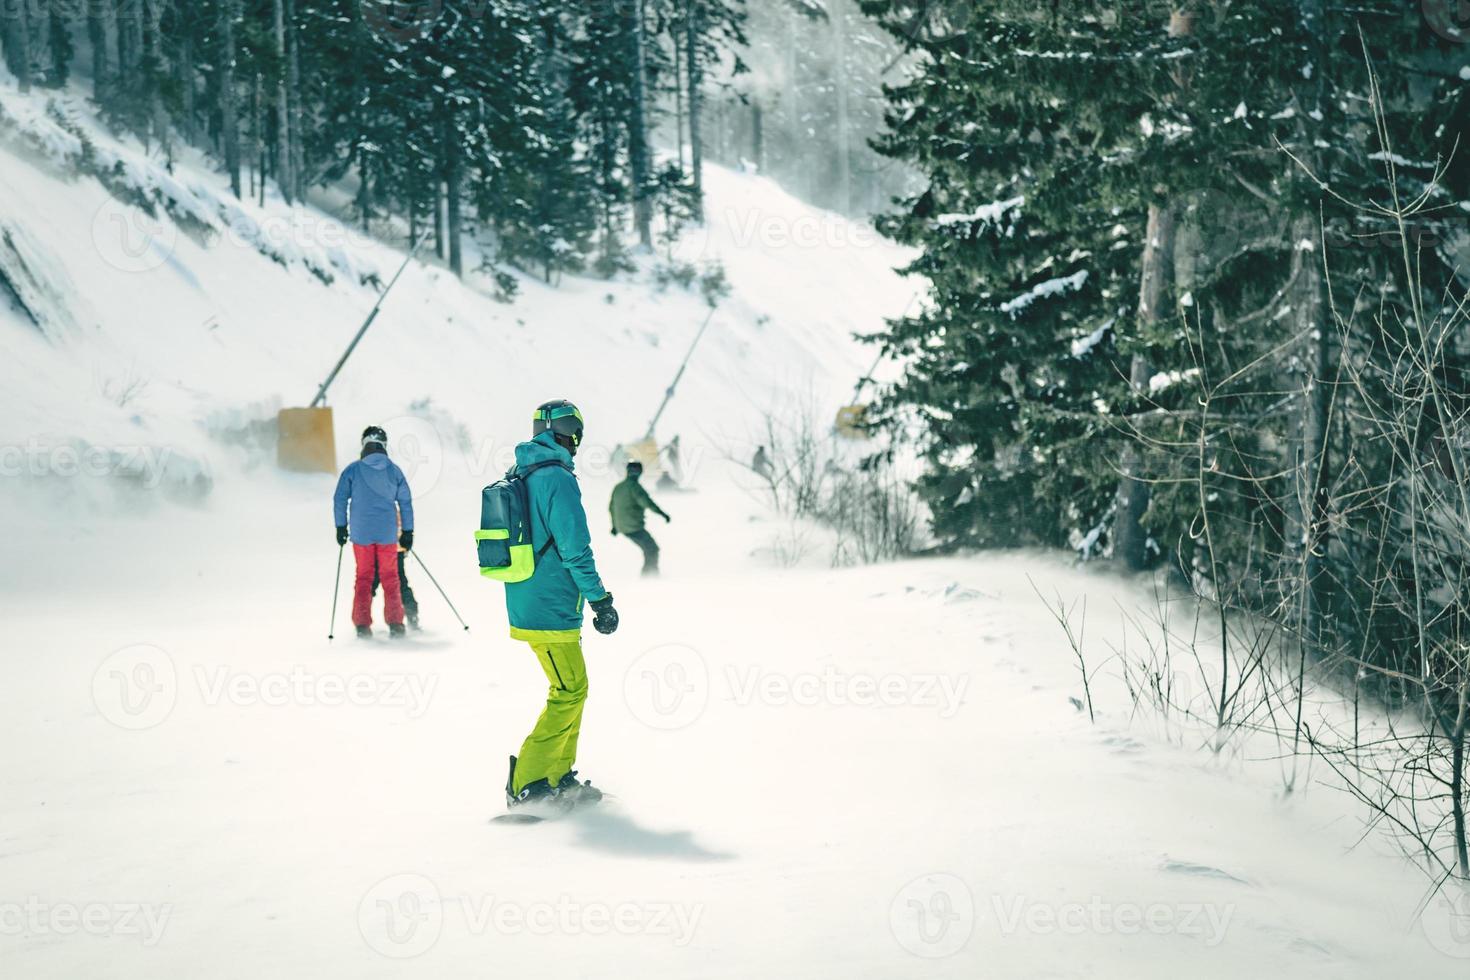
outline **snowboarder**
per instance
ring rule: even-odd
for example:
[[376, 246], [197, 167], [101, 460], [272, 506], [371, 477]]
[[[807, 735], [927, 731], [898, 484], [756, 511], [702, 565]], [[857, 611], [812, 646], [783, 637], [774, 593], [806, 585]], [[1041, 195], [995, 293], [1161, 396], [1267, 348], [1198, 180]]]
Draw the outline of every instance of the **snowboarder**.
[[381, 579], [384, 590], [384, 618], [394, 639], [406, 636], [398, 549], [411, 550], [413, 543], [413, 513], [411, 492], [403, 472], [387, 457], [387, 433], [379, 426], [368, 426], [361, 436], [361, 456], [342, 472], [333, 498], [337, 542], [341, 547], [351, 540], [356, 564], [353, 618], [358, 638], [370, 638], [375, 579]]
[[517, 756], [511, 756], [506, 792], [508, 808], [535, 803], [569, 806], [598, 801], [602, 794], [589, 783], [579, 781], [574, 768], [588, 681], [581, 643], [584, 600], [594, 610], [594, 629], [605, 635], [616, 631], [619, 617], [596, 569], [588, 524], [572, 462], [583, 436], [583, 416], [572, 403], [562, 400], [542, 404], [533, 415], [533, 438], [516, 446], [514, 472], [524, 471], [536, 568], [528, 580], [505, 585], [511, 637], [530, 644], [550, 684], [546, 706]]
[[614, 488], [609, 505], [613, 535], [622, 534], [642, 550], [644, 557], [643, 576], [656, 576], [659, 572], [659, 545], [645, 527], [645, 511], [652, 510], [670, 523], [671, 519], [652, 499], [639, 481], [643, 471], [642, 462], [632, 461], [627, 464], [627, 477]]
[[774, 471], [764, 445], [758, 447], [751, 464], [751, 468], [756, 474], [769, 481], [773, 478]]

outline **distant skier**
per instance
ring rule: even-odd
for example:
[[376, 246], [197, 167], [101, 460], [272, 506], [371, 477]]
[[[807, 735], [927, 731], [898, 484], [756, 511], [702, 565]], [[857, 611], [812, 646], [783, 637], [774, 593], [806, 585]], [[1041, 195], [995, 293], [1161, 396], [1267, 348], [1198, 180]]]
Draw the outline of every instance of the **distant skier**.
[[381, 580], [384, 590], [384, 617], [394, 638], [406, 636], [398, 549], [411, 550], [413, 542], [413, 514], [411, 493], [405, 475], [387, 456], [387, 434], [381, 427], [371, 425], [362, 433], [360, 459], [350, 464], [341, 475], [333, 498], [337, 541], [340, 546], [351, 540], [356, 563], [353, 621], [359, 638], [370, 638], [375, 577]]
[[682, 476], [680, 437], [676, 435], [660, 453], [663, 468], [656, 485], [657, 490], [669, 492], [677, 492], [681, 490], [680, 483]]
[[581, 644], [584, 599], [594, 611], [594, 626], [599, 633], [612, 634], [618, 627], [618, 615], [596, 569], [587, 520], [572, 462], [583, 436], [583, 418], [577, 408], [565, 400], [544, 403], [533, 415], [533, 439], [515, 447], [516, 472], [523, 472], [529, 501], [531, 541], [537, 556], [533, 575], [525, 581], [505, 585], [511, 637], [530, 644], [550, 684], [546, 707], [516, 756], [511, 756], [506, 792], [509, 808], [538, 801], [571, 804], [595, 802], [603, 795], [588, 782], [578, 782], [574, 768], [588, 682]]
[[643, 576], [656, 576], [659, 572], [659, 545], [645, 527], [645, 511], [652, 510], [668, 522], [672, 519], [652, 499], [639, 481], [643, 471], [642, 462], [632, 461], [627, 464], [627, 477], [614, 488], [609, 505], [613, 534], [625, 536], [642, 550], [644, 557]]
[[755, 473], [768, 481], [772, 480], [774, 471], [764, 445], [758, 447], [751, 464], [751, 468]]

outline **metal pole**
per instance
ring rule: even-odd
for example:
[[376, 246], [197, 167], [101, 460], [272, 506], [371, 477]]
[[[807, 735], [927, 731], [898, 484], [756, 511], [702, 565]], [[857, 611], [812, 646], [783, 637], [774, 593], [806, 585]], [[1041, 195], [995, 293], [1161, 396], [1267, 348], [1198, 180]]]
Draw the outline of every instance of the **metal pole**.
[[664, 399], [650, 423], [645, 440], [653, 438], [658, 421], [671, 400], [693, 354], [710, 323], [718, 307], [712, 307], [709, 313], [697, 334], [676, 375], [665, 393]]
[[327, 391], [379, 313], [384, 301], [408, 266], [428, 236], [427, 231], [415, 243], [392, 279], [379, 296], [368, 316], [340, 359], [320, 387], [309, 407], [316, 408], [325, 400]]
[[[853, 403], [857, 403], [863, 390], [872, 380], [872, 376], [882, 362], [885, 352], [881, 350], [868, 370], [859, 380], [855, 388], [852, 398]], [[903, 312], [898, 319], [903, 319], [907, 317], [909, 311], [921, 293], [916, 291], [911, 297]]]
[[469, 631], [469, 627], [458, 613], [452, 602], [419, 556], [416, 551], [410, 550], [410, 554], [417, 560], [420, 566], [439, 592], [465, 631]]
[[335, 616], [340, 588], [340, 575], [345, 545], [339, 545], [339, 557], [338, 557], [336, 578], [334, 584], [334, 591], [331, 618], [329, 622], [329, 641], [334, 640], [335, 620]]

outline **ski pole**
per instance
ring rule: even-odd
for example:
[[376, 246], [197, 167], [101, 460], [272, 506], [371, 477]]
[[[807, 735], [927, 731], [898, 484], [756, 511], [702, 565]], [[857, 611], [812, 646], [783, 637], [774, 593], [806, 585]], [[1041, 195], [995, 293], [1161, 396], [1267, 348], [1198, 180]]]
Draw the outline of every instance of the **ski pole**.
[[345, 545], [339, 545], [339, 554], [337, 566], [336, 578], [334, 584], [334, 593], [332, 607], [331, 619], [329, 622], [329, 633], [328, 637], [329, 641], [334, 640], [335, 616], [340, 588], [340, 577], [343, 555], [345, 549]]
[[439, 592], [465, 631], [469, 631], [469, 627], [458, 613], [457, 610], [443, 589], [429, 570], [416, 551], [409, 550], [411, 555], [417, 560], [420, 566]]

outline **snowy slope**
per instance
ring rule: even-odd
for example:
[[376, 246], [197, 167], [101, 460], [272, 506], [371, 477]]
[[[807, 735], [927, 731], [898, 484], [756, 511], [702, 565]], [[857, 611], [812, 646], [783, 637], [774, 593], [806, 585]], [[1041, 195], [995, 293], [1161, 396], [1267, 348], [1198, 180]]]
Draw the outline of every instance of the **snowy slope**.
[[[8, 444], [37, 436], [48, 445], [82, 437], [93, 444], [148, 442], [222, 462], [200, 425], [268, 414], [267, 408], [307, 403], [402, 258], [312, 209], [234, 202], [218, 176], [186, 161], [168, 174], [160, 161], [93, 129], [97, 146], [142, 185], [187, 202], [187, 214], [215, 221], [208, 245], [166, 216], [155, 219], [119, 203], [95, 180], [62, 181], [0, 149], [0, 194], [7, 201], [3, 221], [55, 275], [69, 323], [49, 340], [0, 302], [0, 325], [9, 355], [0, 366], [0, 384], [8, 394], [0, 438]], [[640, 437], [708, 311], [695, 291], [652, 289], [652, 257], [632, 281], [568, 280], [556, 290], [522, 276], [520, 299], [507, 306], [432, 265], [412, 265], [331, 393], [344, 456], [365, 422], [405, 417], [415, 401], [450, 407], [475, 450], [502, 450], [521, 436], [530, 406], [573, 392], [593, 424], [587, 438], [599, 448]], [[853, 224], [803, 205], [768, 181], [710, 168], [710, 228], [682, 241], [678, 257], [691, 262], [724, 261], [734, 292], [717, 312], [685, 382], [699, 393], [675, 400], [660, 425], [661, 438], [683, 435], [683, 444], [743, 438], [779, 389], [809, 390], [827, 412], [843, 402], [871, 355], [850, 336], [901, 312], [913, 290], [892, 271], [905, 254]], [[39, 144], [66, 143], [40, 102], [0, 88], [0, 108]], [[144, 381], [147, 389], [120, 410], [105, 395]], [[289, 267], [260, 254], [261, 241]], [[68, 109], [85, 123], [79, 103]]]
[[[555, 291], [527, 281], [515, 305], [498, 304], [433, 267], [414, 267], [333, 393], [343, 460], [362, 425], [382, 421], [415, 482], [419, 552], [473, 628], [463, 633], [417, 564], [409, 567], [430, 631], [401, 647], [326, 639], [333, 572], [328, 476], [283, 475], [216, 434], [309, 396], [373, 300], [357, 273], [392, 274], [396, 254], [378, 244], [303, 232], [286, 267], [262, 256], [250, 237], [223, 235], [207, 247], [180, 233], [138, 268], [96, 224], [143, 222], [89, 181], [65, 182], [0, 149], [1, 217], [72, 291], [51, 335], [0, 312], [0, 447], [37, 446], [46, 477], [0, 479], [9, 514], [0, 579], [6, 683], [0, 689], [0, 977], [231, 977], [1168, 977], [1460, 975], [1470, 948], [1438, 918], [1414, 921], [1424, 882], [1361, 828], [1345, 800], [1314, 787], [1282, 801], [1275, 769], [1206, 756], [1150, 735], [1106, 670], [1098, 680], [1096, 725], [1070, 703], [1081, 694], [1071, 652], [1029, 584], [1090, 600], [1089, 639], [1099, 650], [1122, 633], [1121, 614], [1149, 604], [1142, 590], [1029, 554], [950, 559], [846, 570], [771, 567], [766, 545], [784, 529], [723, 451], [743, 453], [762, 412], [797, 397], [839, 405], [868, 358], [847, 336], [903, 309], [912, 288], [888, 271], [902, 255], [754, 177], [711, 171], [711, 228], [680, 243], [683, 256], [719, 255], [735, 284], [660, 431], [683, 436], [693, 492], [662, 496], [665, 579], [639, 580], [634, 548], [606, 534], [607, 448], [642, 432], [704, 312], [697, 297], [633, 282], [570, 281]], [[624, 618], [615, 637], [587, 636], [591, 688], [579, 766], [614, 796], [601, 809], [538, 828], [495, 826], [506, 762], [538, 712], [546, 684], [524, 646], [505, 637], [501, 592], [468, 563], [478, 487], [526, 430], [529, 407], [553, 395], [576, 398], [590, 418], [583, 476], [599, 562]], [[119, 503], [56, 471], [56, 449], [79, 442], [118, 449], [141, 445], [206, 462], [213, 491], [187, 505], [159, 503], [152, 487]], [[212, 216], [222, 200], [217, 177], [186, 161], [173, 176]], [[284, 214], [242, 206], [259, 228]], [[153, 174], [134, 146], [108, 149]], [[19, 118], [26, 103], [1, 89], [0, 103]], [[328, 227], [307, 210], [292, 225]], [[339, 270], [327, 287], [309, 265]]]

